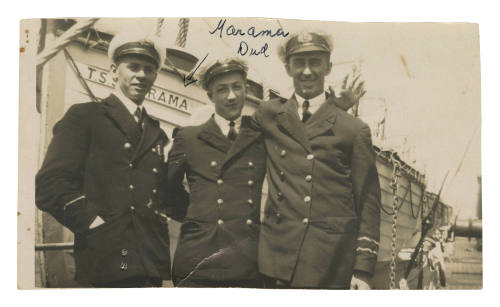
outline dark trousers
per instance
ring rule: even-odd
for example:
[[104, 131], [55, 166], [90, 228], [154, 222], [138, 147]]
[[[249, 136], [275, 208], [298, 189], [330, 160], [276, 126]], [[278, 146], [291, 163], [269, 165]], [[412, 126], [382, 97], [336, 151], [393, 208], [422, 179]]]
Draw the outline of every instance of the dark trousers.
[[276, 279], [266, 276], [263, 275], [262, 279], [264, 284], [264, 288], [271, 289], [321, 289], [342, 290], [349, 290], [349, 286], [345, 287], [335, 287], [330, 288], [320, 287], [293, 287], [291, 283], [291, 282], [284, 281]]
[[193, 280], [191, 279], [183, 280], [173, 283], [177, 287], [181, 287], [202, 288], [221, 288], [219, 287], [228, 288], [234, 287], [241, 288], [263, 288], [264, 284], [261, 278], [249, 280], [229, 281], [203, 280]]
[[130, 278], [127, 279], [108, 282], [104, 282], [92, 283], [92, 286], [96, 288], [134, 288], [157, 287], [162, 287], [162, 280], [158, 278], [153, 278], [142, 276], [138, 276]]

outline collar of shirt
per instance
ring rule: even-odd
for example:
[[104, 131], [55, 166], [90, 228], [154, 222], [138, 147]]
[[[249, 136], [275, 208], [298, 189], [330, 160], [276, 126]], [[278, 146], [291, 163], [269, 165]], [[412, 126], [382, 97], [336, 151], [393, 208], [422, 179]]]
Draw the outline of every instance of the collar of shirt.
[[[230, 127], [229, 126], [230, 121], [222, 117], [216, 113], [214, 113], [214, 119], [217, 124], [221, 130], [224, 135], [227, 136], [229, 132]], [[233, 120], [235, 124], [235, 128], [237, 133], [239, 133], [241, 122], [242, 117], [240, 115], [237, 119]]]
[[302, 107], [305, 100], [309, 100], [309, 113], [314, 114], [325, 101], [326, 99], [325, 93], [323, 93], [315, 97], [310, 99], [306, 99], [295, 93], [294, 95], [296, 100], [298, 103], [298, 113], [301, 120], [303, 115], [302, 112]]
[[120, 89], [114, 89], [113, 93], [124, 105], [133, 117], [137, 123], [138, 119], [134, 116], [134, 114], [138, 106], [141, 110], [141, 113], [144, 109], [142, 103], [138, 105], [126, 96], [123, 93]]

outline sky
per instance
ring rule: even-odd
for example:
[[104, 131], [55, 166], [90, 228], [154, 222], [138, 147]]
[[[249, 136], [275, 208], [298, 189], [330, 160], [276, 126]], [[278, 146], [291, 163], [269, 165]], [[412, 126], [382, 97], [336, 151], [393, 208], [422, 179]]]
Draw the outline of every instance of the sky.
[[[385, 118], [385, 138], [375, 137], [373, 142], [384, 149], [396, 150], [405, 161], [426, 175], [428, 190], [437, 192], [447, 172], [449, 173], [442, 195], [443, 201], [453, 207], [456, 214], [462, 218], [475, 217], [478, 188], [477, 177], [481, 175], [481, 118], [479, 34], [477, 25], [462, 23], [360, 23], [301, 21], [286, 19], [190, 18], [186, 50], [202, 59], [208, 54], [205, 64], [221, 58], [238, 56], [248, 62], [250, 68], [249, 77], [286, 97], [293, 93], [293, 85], [277, 55], [277, 49], [286, 39], [279, 35], [274, 38], [225, 35], [230, 25], [244, 32], [253, 25], [257, 31], [270, 29], [274, 34], [279, 28], [291, 33], [303, 30], [321, 31], [331, 36], [334, 44], [332, 58], [333, 70], [325, 82], [337, 90], [344, 76], [352, 71], [354, 65], [361, 72], [367, 92], [360, 105], [360, 117], [375, 129], [376, 123]], [[178, 31], [177, 18], [163, 20], [160, 36], [163, 44], [173, 47]], [[122, 27], [130, 26], [130, 20], [101, 19], [95, 26], [99, 28], [115, 32]], [[237, 53], [242, 40], [251, 48], [259, 50], [267, 43], [266, 55], [242, 56]], [[135, 19], [134, 25], [155, 31], [158, 25], [158, 19], [153, 18], [139, 21]], [[220, 38], [220, 31], [212, 34], [221, 19], [227, 22]]]

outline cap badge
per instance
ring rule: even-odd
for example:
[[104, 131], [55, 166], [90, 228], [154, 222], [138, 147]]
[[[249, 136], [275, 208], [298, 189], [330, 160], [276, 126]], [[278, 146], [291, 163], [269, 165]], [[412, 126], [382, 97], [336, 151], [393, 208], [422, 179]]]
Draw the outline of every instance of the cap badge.
[[310, 33], [301, 33], [303, 34], [299, 35], [297, 39], [299, 43], [308, 43], [312, 42], [313, 39]]

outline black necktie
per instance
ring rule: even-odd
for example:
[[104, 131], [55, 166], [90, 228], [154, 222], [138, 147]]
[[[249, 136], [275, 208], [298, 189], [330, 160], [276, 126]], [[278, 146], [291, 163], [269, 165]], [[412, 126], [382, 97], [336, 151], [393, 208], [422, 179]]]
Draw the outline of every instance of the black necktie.
[[312, 115], [309, 109], [310, 104], [308, 100], [306, 100], [303, 102], [302, 109], [303, 114], [302, 118], [302, 122], [304, 122], [305, 123]]
[[138, 125], [138, 126], [142, 133], [143, 112], [143, 110], [139, 107], [137, 107], [134, 113], [134, 117], [136, 118]]
[[234, 121], [230, 121], [229, 126], [230, 127], [229, 130], [227, 137], [231, 142], [235, 140], [237, 136], [237, 131], [236, 133], [235, 125]]

